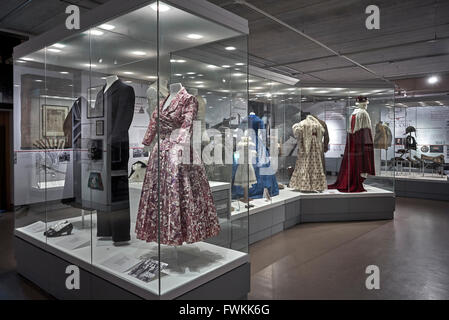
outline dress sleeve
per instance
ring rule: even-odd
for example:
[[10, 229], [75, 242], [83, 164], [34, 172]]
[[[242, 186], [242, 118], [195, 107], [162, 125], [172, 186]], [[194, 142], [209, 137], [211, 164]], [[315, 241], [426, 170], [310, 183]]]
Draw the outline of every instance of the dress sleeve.
[[194, 96], [190, 96], [184, 104], [182, 115], [183, 118], [182, 123], [175, 141], [176, 144], [185, 145], [190, 142], [192, 132], [193, 122], [196, 118], [198, 110], [198, 100]]
[[298, 123], [294, 124], [292, 127], [293, 133], [295, 138], [298, 139], [298, 137], [300, 133], [300, 124]]
[[142, 144], [147, 145], [145, 146], [150, 146], [156, 134], [157, 128], [156, 129], [157, 121], [156, 123], [157, 115], [157, 109], [156, 107], [152, 114], [150, 120], [149, 125], [145, 134], [144, 137]]

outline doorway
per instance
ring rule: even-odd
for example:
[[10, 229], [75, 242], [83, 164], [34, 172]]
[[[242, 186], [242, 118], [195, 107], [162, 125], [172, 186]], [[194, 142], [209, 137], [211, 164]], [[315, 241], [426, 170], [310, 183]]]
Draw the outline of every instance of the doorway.
[[11, 158], [12, 154], [11, 150], [12, 142], [12, 134], [11, 136], [12, 127], [11, 110], [0, 110], [0, 212], [6, 211], [12, 209], [12, 179], [12, 171]]

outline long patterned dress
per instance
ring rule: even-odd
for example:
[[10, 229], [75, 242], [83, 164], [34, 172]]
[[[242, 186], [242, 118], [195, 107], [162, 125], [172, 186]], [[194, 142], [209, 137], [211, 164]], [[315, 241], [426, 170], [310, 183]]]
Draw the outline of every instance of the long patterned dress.
[[325, 190], [327, 186], [326, 179], [323, 169], [323, 141], [324, 128], [317, 119], [309, 115], [306, 119], [292, 126], [294, 134], [298, 141], [298, 157], [296, 162], [295, 169], [292, 175], [289, 186], [294, 189], [308, 192]]
[[[196, 117], [198, 106], [197, 99], [182, 88], [168, 106], [164, 109], [165, 100], [159, 107], [159, 127], [160, 153], [158, 159], [158, 144], [154, 146], [149, 159], [142, 190], [136, 225], [137, 238], [149, 242], [158, 242], [160, 226], [160, 243], [168, 245], [181, 245], [185, 242], [191, 244], [219, 234], [220, 228], [216, 211], [204, 167], [198, 155], [191, 148], [191, 141], [193, 121]], [[150, 145], [157, 133], [157, 108], [152, 114], [148, 129], [143, 140], [143, 145]], [[160, 202], [160, 215], [158, 211], [158, 193]]]

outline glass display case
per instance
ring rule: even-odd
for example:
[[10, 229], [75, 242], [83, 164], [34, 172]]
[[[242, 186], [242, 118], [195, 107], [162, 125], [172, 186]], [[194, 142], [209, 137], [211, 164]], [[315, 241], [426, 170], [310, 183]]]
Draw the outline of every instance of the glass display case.
[[[56, 297], [85, 298], [242, 298], [249, 292], [248, 235], [248, 204], [241, 202], [233, 186], [248, 189], [249, 162], [247, 145], [239, 144], [241, 138], [248, 135], [248, 124], [240, 120], [248, 116], [248, 94], [247, 21], [205, 1], [115, 1], [85, 14], [81, 31], [70, 31], [61, 26], [16, 48], [14, 72], [15, 94], [14, 121], [16, 232], [18, 271]], [[67, 264], [81, 268], [81, 289], [72, 291], [65, 287]], [[225, 274], [240, 281], [232, 287], [224, 285], [222, 278]]]
[[327, 192], [336, 193], [365, 193], [394, 192], [394, 180], [395, 168], [391, 161], [394, 156], [395, 124], [394, 87], [362, 87], [355, 85], [348, 87], [302, 87], [301, 110], [303, 119], [309, 115], [314, 116], [326, 124], [325, 138], [327, 143], [324, 148], [325, 155], [324, 168], [328, 185]]
[[443, 181], [447, 180], [448, 167], [447, 162], [447, 158], [449, 154], [448, 145], [449, 133], [448, 129], [449, 123], [449, 101], [442, 96], [432, 97], [402, 98], [396, 103], [395, 118], [396, 135], [395, 144], [395, 157], [391, 159], [392, 163], [396, 168], [398, 178], [404, 178]]

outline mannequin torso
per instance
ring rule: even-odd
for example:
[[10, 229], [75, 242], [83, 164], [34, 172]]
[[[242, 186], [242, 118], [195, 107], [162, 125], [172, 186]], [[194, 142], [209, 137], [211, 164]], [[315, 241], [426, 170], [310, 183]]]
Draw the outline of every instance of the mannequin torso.
[[116, 81], [120, 79], [116, 76], [118, 75], [114, 75], [106, 77], [106, 85], [104, 89], [104, 93], [105, 92], [112, 86], [112, 84]]
[[163, 111], [164, 110], [170, 105], [171, 101], [175, 98], [177, 94], [183, 87], [181, 83], [175, 83], [170, 85], [170, 94], [165, 103], [163, 107]]

